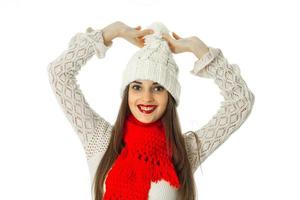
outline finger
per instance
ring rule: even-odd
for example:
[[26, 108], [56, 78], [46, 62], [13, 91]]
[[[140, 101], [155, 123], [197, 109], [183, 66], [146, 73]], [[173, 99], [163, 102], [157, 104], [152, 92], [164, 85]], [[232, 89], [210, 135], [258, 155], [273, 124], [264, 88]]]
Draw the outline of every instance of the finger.
[[144, 38], [140, 39], [137, 39], [138, 43], [139, 43], [143, 46], [144, 46], [145, 40]]
[[142, 48], [145, 44], [145, 37], [141, 37], [143, 38], [137, 38], [137, 40], [142, 46]]
[[137, 37], [138, 37], [144, 36], [148, 34], [152, 34], [155, 32], [151, 29], [144, 29], [144, 30], [137, 32]]
[[135, 43], [138, 47], [142, 48], [144, 46], [144, 42], [142, 41], [136, 41]]
[[172, 32], [173, 35], [175, 39], [183, 39], [179, 36], [174, 32]]
[[130, 38], [130, 42], [136, 46], [141, 47], [141, 43], [136, 39], [132, 38]]
[[174, 39], [172, 38], [171, 37], [169, 34], [164, 33], [163, 32], [162, 37], [169, 42], [170, 42]]
[[142, 38], [143, 40], [145, 35], [139, 35], [141, 36], [136, 36], [136, 38], [140, 40], [141, 40]]

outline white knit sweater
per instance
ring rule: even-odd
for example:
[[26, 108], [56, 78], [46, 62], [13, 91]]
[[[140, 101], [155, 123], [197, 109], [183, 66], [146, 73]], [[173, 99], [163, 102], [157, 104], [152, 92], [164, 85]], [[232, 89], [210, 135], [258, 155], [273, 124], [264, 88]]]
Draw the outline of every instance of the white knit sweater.
[[[65, 115], [79, 137], [85, 151], [90, 172], [91, 180], [93, 180], [96, 170], [108, 146], [113, 126], [90, 107], [78, 85], [76, 77], [79, 71], [94, 54], [100, 59], [105, 57], [105, 52], [114, 45], [105, 46], [103, 42], [102, 29], [87, 29], [86, 32], [82, 32], [75, 34], [70, 41], [67, 49], [58, 57], [49, 64], [47, 69], [51, 86], [57, 100]], [[204, 55], [201, 59], [195, 61], [194, 66], [190, 73], [196, 76], [213, 79], [220, 89], [220, 92], [224, 99], [216, 113], [207, 123], [199, 129], [195, 131], [202, 144], [197, 148], [196, 140], [191, 132], [183, 133], [189, 160], [194, 173], [203, 161], [213, 152], [235, 131], [240, 127], [250, 114], [254, 103], [254, 95], [248, 88], [245, 82], [241, 76], [239, 66], [235, 64], [229, 64], [227, 60], [223, 55], [220, 49], [209, 47], [209, 52]], [[176, 190], [163, 180], [157, 183], [151, 183], [151, 188], [149, 192], [149, 200], [175, 200], [177, 195]], [[200, 152], [201, 158], [197, 157]], [[95, 199], [93, 193], [91, 198]]]

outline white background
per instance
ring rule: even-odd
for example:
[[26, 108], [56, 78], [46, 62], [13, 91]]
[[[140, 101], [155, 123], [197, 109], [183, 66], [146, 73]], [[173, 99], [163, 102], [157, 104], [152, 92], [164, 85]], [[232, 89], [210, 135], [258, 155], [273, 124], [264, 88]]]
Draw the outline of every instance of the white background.
[[[288, 0], [282, 1], [219, 1], [215, 0], [205, 1], [187, 0], [178, 1], [146, 0], [74, 1], [1, 0], [0, 5], [1, 36], [0, 41], [1, 68], [0, 73], [0, 135], [0, 199], [5, 200], [27, 199], [36, 200], [63, 200], [70, 199], [75, 200], [90, 199], [90, 179], [87, 163], [80, 141], [57, 103], [48, 81], [47, 65], [65, 50], [70, 39], [76, 32], [84, 32], [87, 27], [101, 28], [117, 20], [133, 27], [140, 25], [144, 28], [155, 21], [161, 21], [171, 30], [183, 37], [197, 36], [209, 46], [220, 48], [230, 63], [237, 63], [240, 67], [242, 76], [256, 97], [252, 113], [245, 123], [218, 149], [207, 159], [195, 174], [199, 199], [204, 200], [215, 200], [286, 199], [293, 200], [300, 199], [300, 195], [298, 191], [300, 182], [299, 146], [299, 84], [299, 34], [299, 7], [295, 1]], [[111, 122], [115, 120], [120, 102], [119, 89], [121, 81], [121, 72], [129, 58], [138, 48], [118, 37], [102, 61], [93, 57], [77, 76], [78, 82], [90, 105], [102, 116]], [[216, 84], [211, 80], [192, 76], [189, 72], [197, 58], [190, 53], [173, 55], [180, 68], [179, 78], [182, 86], [181, 103], [178, 110], [183, 131], [196, 130], [206, 123], [218, 109], [223, 99]]]

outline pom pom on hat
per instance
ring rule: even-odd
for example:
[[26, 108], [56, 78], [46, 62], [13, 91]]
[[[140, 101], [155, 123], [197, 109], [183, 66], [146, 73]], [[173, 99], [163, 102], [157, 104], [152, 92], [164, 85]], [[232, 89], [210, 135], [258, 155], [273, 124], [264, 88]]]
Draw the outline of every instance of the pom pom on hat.
[[145, 42], [144, 47], [135, 52], [133, 56], [129, 60], [123, 72], [122, 76], [121, 93], [122, 98], [125, 87], [133, 81], [138, 79], [143, 80], [151, 80], [157, 82], [165, 88], [174, 98], [176, 102], [176, 106], [180, 105], [179, 104], [181, 87], [178, 80], [178, 76], [179, 70], [177, 65], [173, 57], [172, 53], [166, 40], [162, 38], [162, 33], [169, 33], [169, 31], [165, 25], [160, 22], [155, 22], [146, 28], [151, 29], [155, 32], [149, 35], [144, 36]]
[[166, 40], [163, 40], [162, 35], [164, 33], [168, 34], [169, 32], [165, 25], [160, 22], [155, 22], [146, 28], [151, 29], [155, 32], [153, 34], [147, 35], [143, 38], [145, 38], [145, 45], [149, 45], [150, 46], [159, 42], [162, 42]]

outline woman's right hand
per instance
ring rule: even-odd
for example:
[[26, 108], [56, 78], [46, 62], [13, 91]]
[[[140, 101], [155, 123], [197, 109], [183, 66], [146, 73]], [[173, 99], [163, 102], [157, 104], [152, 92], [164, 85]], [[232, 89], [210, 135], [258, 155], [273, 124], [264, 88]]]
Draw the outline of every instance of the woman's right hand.
[[201, 40], [196, 36], [194, 36], [183, 38], [174, 32], [172, 32], [173, 37], [171, 37], [171, 35], [164, 33], [162, 34], [162, 38], [164, 38], [167, 42], [171, 51], [176, 54], [186, 52], [191, 52], [195, 54], [199, 59], [206, 53], [208, 52], [208, 46]]
[[144, 36], [149, 34], [153, 34], [155, 32], [151, 29], [147, 29], [141, 30], [141, 26], [133, 27], [131, 27], [122, 22], [118, 21], [109, 25], [103, 29], [103, 35], [105, 42], [108, 46], [112, 44], [112, 40], [117, 37], [120, 37], [141, 48], [144, 46]]

